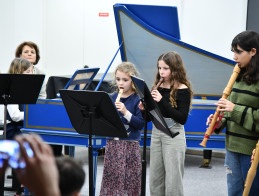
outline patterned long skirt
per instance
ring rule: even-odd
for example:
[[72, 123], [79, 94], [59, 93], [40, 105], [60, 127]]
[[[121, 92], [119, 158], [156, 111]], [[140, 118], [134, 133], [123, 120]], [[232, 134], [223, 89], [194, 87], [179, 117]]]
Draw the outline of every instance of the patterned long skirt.
[[106, 144], [105, 153], [103, 175], [100, 196], [139, 196], [141, 189], [141, 159], [139, 142], [135, 141], [116, 140], [112, 140], [108, 139]]

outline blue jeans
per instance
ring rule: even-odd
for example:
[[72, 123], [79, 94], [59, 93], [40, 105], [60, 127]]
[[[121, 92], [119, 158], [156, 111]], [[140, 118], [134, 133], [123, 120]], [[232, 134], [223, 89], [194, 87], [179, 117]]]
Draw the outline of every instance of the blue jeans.
[[[251, 159], [251, 156], [233, 152], [226, 150], [225, 165], [227, 169], [227, 178], [228, 192], [228, 196], [242, 196], [243, 191], [245, 182], [247, 175], [247, 173], [251, 165], [250, 163]], [[252, 185], [249, 196], [258, 196], [259, 194], [259, 172], [257, 172]]]

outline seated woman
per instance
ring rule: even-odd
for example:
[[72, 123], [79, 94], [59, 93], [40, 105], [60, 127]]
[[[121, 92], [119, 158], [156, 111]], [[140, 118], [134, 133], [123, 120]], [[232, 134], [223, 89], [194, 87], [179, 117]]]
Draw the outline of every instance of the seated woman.
[[[43, 74], [45, 73], [38, 68], [36, 66], [40, 59], [40, 55], [39, 48], [36, 43], [35, 43], [31, 41], [24, 41], [26, 42], [22, 42], [16, 49], [15, 56], [19, 58], [23, 58], [29, 61], [32, 67], [32, 73], [35, 74]], [[52, 148], [55, 156], [61, 156], [62, 154], [62, 145], [51, 145]], [[39, 95], [39, 99], [46, 99], [47, 95], [46, 94], [46, 82], [44, 82], [42, 86], [42, 87], [41, 91]]]
[[[39, 49], [36, 43], [29, 41], [27, 41], [22, 43], [17, 47], [15, 54], [15, 57], [19, 58], [23, 58], [29, 61], [32, 67], [32, 73], [35, 74], [43, 74], [45, 73], [38, 68], [34, 66], [39, 62], [40, 58]], [[39, 97], [39, 99], [46, 99], [46, 84], [44, 81]]]

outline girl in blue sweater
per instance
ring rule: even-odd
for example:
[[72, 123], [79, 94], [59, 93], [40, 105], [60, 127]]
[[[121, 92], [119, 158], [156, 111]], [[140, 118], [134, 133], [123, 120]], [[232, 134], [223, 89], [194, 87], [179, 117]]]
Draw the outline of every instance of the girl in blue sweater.
[[[135, 196], [140, 195], [141, 185], [141, 158], [139, 142], [141, 138], [141, 130], [145, 124], [140, 110], [138, 107], [140, 100], [136, 92], [136, 90], [130, 76], [138, 76], [135, 66], [131, 63], [127, 62], [123, 62], [115, 69], [115, 80], [118, 91], [111, 95], [122, 121], [124, 124], [129, 138], [108, 138], [106, 144], [105, 152], [103, 176], [100, 194], [106, 196], [111, 195], [122, 196], [126, 195], [131, 196]], [[121, 100], [116, 101], [119, 89], [124, 89], [120, 99]]]

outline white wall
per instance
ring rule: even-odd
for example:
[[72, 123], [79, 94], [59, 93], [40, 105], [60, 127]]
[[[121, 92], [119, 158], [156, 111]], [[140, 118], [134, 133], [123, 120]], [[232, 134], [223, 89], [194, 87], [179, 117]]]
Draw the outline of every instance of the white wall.
[[[0, 0], [0, 23], [1, 27], [0, 36], [0, 68], [2, 72], [6, 72], [13, 57], [16, 46], [23, 41], [27, 40], [31, 40], [37, 43], [40, 47], [41, 59], [38, 66], [44, 70], [47, 76], [54, 75], [71, 75], [77, 68], [81, 68], [86, 64], [92, 67], [100, 67], [102, 72], [104, 72], [118, 48], [117, 34], [115, 25], [112, 5], [117, 1], [109, 0], [98, 0], [94, 1], [78, 0]], [[183, 0], [159, 0], [160, 5], [178, 6], [180, 27], [182, 41], [189, 43], [206, 50], [210, 51], [228, 58], [233, 58], [229, 49], [231, 41], [235, 35], [241, 31], [245, 30], [246, 22], [247, 0]], [[119, 3], [157, 4], [158, 0], [124, 0]], [[105, 12], [109, 13], [109, 17], [99, 17], [99, 12]], [[115, 64], [120, 62], [120, 58], [118, 54]]]
[[191, 0], [184, 0], [182, 6], [182, 13], [180, 21], [181, 32], [182, 40], [188, 43], [206, 50], [228, 58], [232, 59], [232, 53], [230, 49], [231, 44], [233, 37], [242, 31], [246, 30], [247, 2], [247, 0]]
[[[91, 6], [86, 6], [87, 13], [86, 14], [86, 18], [85, 22], [87, 30], [86, 29], [85, 46], [86, 50], [84, 54], [85, 63], [91, 66], [97, 67], [101, 67], [100, 72], [105, 72], [107, 66], [108, 66], [116, 52], [119, 47], [117, 33], [114, 16], [113, 7], [115, 3], [140, 4], [157, 5], [158, 0], [126, 0], [122, 1], [106, 0], [99, 0], [91, 2]], [[174, 5], [179, 4], [180, 0], [173, 1], [171, 0], [160, 0], [159, 3], [161, 5]], [[121, 61], [119, 52], [114, 62], [113, 66], [110, 69], [110, 71], [114, 70], [114, 69], [119, 62]], [[98, 17], [99, 12], [109, 13], [109, 17]]]
[[[247, 0], [159, 0], [126, 0], [122, 1], [106, 0], [97, 0], [93, 1], [81, 0], [0, 0], [0, 71], [6, 72], [14, 56], [15, 49], [19, 43], [30, 40], [36, 42], [40, 48], [41, 59], [38, 66], [46, 73], [47, 77], [53, 75], [72, 75], [77, 68], [81, 68], [85, 65], [92, 67], [101, 67], [100, 72], [104, 72], [112, 59], [119, 46], [113, 11], [113, 5], [117, 3], [140, 4], [161, 5], [178, 6], [181, 37], [182, 41], [231, 59], [230, 44], [234, 36], [246, 28], [246, 22]], [[115, 66], [120, 62], [120, 54], [118, 54], [110, 71], [113, 71]], [[99, 12], [109, 13], [109, 17], [99, 17]], [[1, 108], [0, 109], [0, 120], [2, 115]]]

